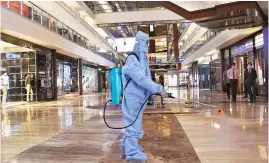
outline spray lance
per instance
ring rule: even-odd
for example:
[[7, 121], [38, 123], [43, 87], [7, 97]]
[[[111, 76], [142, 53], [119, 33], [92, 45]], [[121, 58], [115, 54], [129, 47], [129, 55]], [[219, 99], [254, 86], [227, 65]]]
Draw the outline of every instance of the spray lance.
[[[113, 105], [120, 105], [122, 101], [123, 95], [124, 92], [128, 85], [132, 79], [129, 79], [126, 84], [124, 88], [123, 89], [122, 78], [122, 72], [121, 68], [117, 67], [116, 68], [112, 68], [110, 71], [110, 82], [112, 93], [112, 99], [107, 101], [104, 106], [103, 111], [103, 118], [106, 125], [108, 127], [112, 129], [123, 129], [127, 128], [131, 126], [135, 123], [138, 118], [141, 111], [143, 107], [147, 102], [150, 97], [156, 95], [161, 95], [159, 94], [153, 94], [149, 96], [146, 99], [142, 104], [140, 108], [134, 121], [130, 124], [126, 126], [122, 127], [113, 127], [109, 125], [108, 124], [106, 120], [106, 115], [105, 117], [106, 109], [108, 103], [112, 102]], [[139, 58], [136, 53], [133, 52], [129, 54], [126, 60], [127, 60], [129, 56], [134, 55], [137, 59], [139, 62]], [[171, 98], [175, 98], [170, 95], [169, 96]]]

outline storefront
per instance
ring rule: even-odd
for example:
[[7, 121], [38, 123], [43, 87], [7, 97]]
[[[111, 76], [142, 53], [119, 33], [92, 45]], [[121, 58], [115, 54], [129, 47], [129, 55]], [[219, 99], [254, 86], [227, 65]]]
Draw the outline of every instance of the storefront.
[[216, 53], [212, 55], [211, 54], [210, 69], [210, 89], [213, 91], [221, 91], [222, 87], [222, 80], [221, 65], [220, 52], [218, 52]]
[[31, 43], [23, 40], [18, 39], [14, 37], [6, 35], [1, 33], [1, 42], [0, 47], [1, 51], [0, 72], [1, 79], [5, 79], [5, 76], [8, 82], [5, 82], [5, 80], [1, 80], [0, 84], [1, 92], [1, 103], [16, 101], [30, 101], [43, 100], [55, 98], [53, 89], [52, 60], [52, 50]]
[[99, 92], [98, 91], [98, 68], [96, 66], [85, 63], [84, 63], [82, 67], [82, 79], [83, 93]]
[[251, 62], [257, 73], [257, 80], [256, 80], [258, 88], [258, 94], [265, 96], [267, 88], [265, 84], [266, 80], [265, 74], [269, 72], [266, 72], [266, 67], [264, 52], [264, 42], [263, 33], [259, 32], [246, 38], [231, 46], [221, 50], [223, 51], [222, 56], [224, 60], [222, 63], [222, 73], [225, 69], [225, 65], [229, 65], [232, 63], [236, 63], [236, 68], [237, 66], [239, 76], [238, 77], [238, 91], [242, 93], [243, 92], [245, 91], [244, 82], [245, 84], [244, 77], [244, 72], [246, 68], [248, 63]]
[[265, 64], [264, 48], [263, 50], [264, 45], [263, 36], [264, 38], [263, 34], [258, 34], [260, 35], [255, 36], [255, 47], [256, 51], [255, 64], [255, 68], [257, 72], [257, 77], [258, 93], [261, 95], [265, 95], [266, 93], [266, 88], [267, 90], [266, 84], [265, 86], [266, 80], [265, 73], [269, 73], [267, 72], [265, 72], [266, 62]]
[[78, 91], [78, 60], [75, 58], [74, 58], [57, 53], [56, 58], [56, 64], [57, 82], [57, 95], [62, 95], [70, 93], [77, 93]]

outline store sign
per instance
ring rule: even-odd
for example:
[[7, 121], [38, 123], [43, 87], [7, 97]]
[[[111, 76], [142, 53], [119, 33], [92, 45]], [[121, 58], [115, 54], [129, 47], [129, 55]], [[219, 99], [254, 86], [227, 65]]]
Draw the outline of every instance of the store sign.
[[235, 47], [233, 47], [231, 51], [232, 55], [232, 56], [236, 56], [240, 55], [253, 51], [253, 41], [252, 40], [245, 43]]
[[11, 36], [1, 33], [1, 40], [5, 42], [6, 42], [19, 46], [31, 49], [38, 51], [43, 51], [49, 53], [51, 53], [51, 50], [46, 48], [32, 43], [24, 40], [18, 39], [20, 38], [16, 38], [12, 36]]
[[19, 41], [18, 45], [19, 43], [19, 46], [27, 48], [33, 49], [33, 45], [31, 43], [23, 41]]

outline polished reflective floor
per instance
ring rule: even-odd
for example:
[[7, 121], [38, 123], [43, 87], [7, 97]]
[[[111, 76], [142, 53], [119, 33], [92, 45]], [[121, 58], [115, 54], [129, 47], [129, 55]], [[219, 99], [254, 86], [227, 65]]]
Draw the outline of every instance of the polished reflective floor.
[[[170, 99], [166, 99], [164, 109], [159, 104], [156, 109], [149, 106], [145, 113], [143, 120], [145, 135], [141, 142], [149, 158], [148, 162], [159, 163], [177, 163], [181, 162], [190, 163], [202, 162], [203, 163], [262, 163], [268, 162], [268, 104], [263, 102], [263, 98], [259, 98], [257, 103], [250, 103], [239, 95], [237, 103], [231, 103], [223, 93], [200, 92], [194, 88], [191, 95], [194, 102], [191, 108], [185, 108], [186, 90], [180, 89], [172, 88], [168, 90], [177, 98]], [[110, 97], [110, 93], [98, 93], [84, 96], [70, 95], [60, 97], [57, 101], [25, 104], [12, 106], [8, 105], [2, 108], [1, 113], [1, 158], [2, 162], [21, 163], [35, 163], [39, 162], [50, 163], [64, 162], [81, 163], [87, 162], [98, 163], [116, 163], [125, 162], [122, 152], [119, 146], [122, 136], [122, 130], [112, 130], [106, 127], [103, 121], [103, 105]], [[113, 126], [122, 126], [122, 122], [120, 108], [112, 108], [107, 111], [107, 118], [109, 123]]]

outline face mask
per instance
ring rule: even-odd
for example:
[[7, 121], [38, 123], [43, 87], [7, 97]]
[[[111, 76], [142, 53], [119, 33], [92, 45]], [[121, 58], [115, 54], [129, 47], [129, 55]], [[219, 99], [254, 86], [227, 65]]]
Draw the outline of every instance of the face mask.
[[248, 65], [248, 69], [249, 69], [253, 66], [250, 65]]

